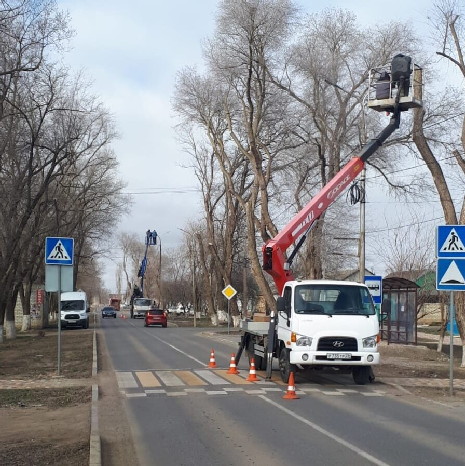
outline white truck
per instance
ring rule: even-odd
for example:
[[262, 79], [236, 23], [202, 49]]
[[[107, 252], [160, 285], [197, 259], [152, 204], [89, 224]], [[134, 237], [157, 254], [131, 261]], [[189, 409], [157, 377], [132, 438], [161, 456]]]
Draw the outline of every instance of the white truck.
[[270, 376], [273, 358], [278, 358], [281, 377], [283, 381], [288, 382], [290, 372], [294, 372], [298, 369], [321, 369], [325, 367], [337, 368], [341, 372], [351, 372], [356, 384], [366, 384], [374, 379], [372, 367], [380, 362], [378, 350], [379, 334], [378, 318], [367, 286], [353, 282], [322, 280], [295, 280], [286, 283], [282, 296], [277, 299], [277, 316], [271, 316], [269, 322], [262, 322], [245, 319], [241, 321], [241, 350], [245, 349], [255, 361], [255, 366], [259, 369], [266, 369]]
[[139, 297], [141, 298], [134, 298], [133, 301], [131, 309], [131, 318], [137, 318], [141, 317], [144, 318], [146, 314], [147, 311], [151, 309], [154, 304], [154, 300], [153, 300], [149, 298], [145, 298]]
[[[401, 112], [422, 105], [415, 95], [415, 83], [422, 83], [415, 76], [416, 66], [409, 57], [400, 54], [395, 56], [390, 64], [370, 70], [370, 89], [383, 85], [388, 91], [384, 97], [379, 91], [373, 98], [368, 98], [368, 106], [377, 111], [388, 111], [391, 115], [389, 124], [363, 147], [359, 156], [351, 159], [274, 238], [270, 239], [263, 247], [263, 268], [272, 277], [279, 295], [274, 309], [270, 309], [270, 322], [242, 320], [241, 324], [242, 332], [240, 348], [236, 357], [236, 366], [244, 349], [256, 360], [258, 368], [267, 369], [267, 378], [271, 377], [273, 357], [278, 357], [282, 380], [287, 382], [290, 373], [299, 368], [309, 367], [318, 368], [328, 366], [351, 369], [355, 383], [362, 384], [374, 380], [372, 366], [379, 363], [378, 343], [379, 339], [379, 323], [368, 288], [364, 284], [335, 281], [315, 280], [297, 281], [291, 268], [293, 260], [311, 230], [332, 204], [362, 171], [368, 158], [376, 151], [399, 126]], [[289, 255], [288, 250], [291, 246], [295, 247]], [[410, 79], [412, 72], [415, 79]]]
[[76, 291], [74, 292], [65, 292], [61, 293], [60, 312], [61, 325], [64, 329], [69, 326], [79, 326], [85, 329], [89, 328], [89, 318], [90, 308], [88, 302], [86, 293], [83, 291]]

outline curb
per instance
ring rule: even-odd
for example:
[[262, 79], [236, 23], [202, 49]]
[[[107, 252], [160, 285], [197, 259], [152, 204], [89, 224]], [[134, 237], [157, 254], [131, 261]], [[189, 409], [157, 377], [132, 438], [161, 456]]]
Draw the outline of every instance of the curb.
[[[101, 443], [98, 418], [98, 409], [99, 389], [98, 384], [93, 384], [92, 387], [91, 416], [90, 437], [89, 466], [101, 466]], [[96, 377], [98, 372], [97, 353], [96, 324], [97, 318], [95, 313], [94, 316], [93, 348], [92, 377]]]
[[91, 419], [90, 440], [89, 466], [101, 466], [101, 444], [98, 421], [98, 407], [99, 387], [95, 383], [92, 387]]

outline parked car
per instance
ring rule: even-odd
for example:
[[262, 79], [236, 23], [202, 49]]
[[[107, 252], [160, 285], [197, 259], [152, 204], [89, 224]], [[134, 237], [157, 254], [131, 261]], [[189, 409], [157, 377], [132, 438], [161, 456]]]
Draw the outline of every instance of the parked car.
[[145, 327], [147, 327], [151, 325], [160, 325], [163, 327], [167, 327], [167, 312], [161, 309], [151, 309], [146, 312], [145, 319]]
[[109, 317], [117, 318], [117, 313], [116, 309], [110, 306], [107, 306], [102, 309], [102, 318]]

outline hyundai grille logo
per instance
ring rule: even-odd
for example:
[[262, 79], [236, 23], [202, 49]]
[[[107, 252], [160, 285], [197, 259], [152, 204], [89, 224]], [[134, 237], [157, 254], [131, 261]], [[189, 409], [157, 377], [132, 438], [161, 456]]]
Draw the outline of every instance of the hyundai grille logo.
[[340, 348], [344, 346], [344, 342], [342, 341], [334, 341], [333, 343], [333, 347]]

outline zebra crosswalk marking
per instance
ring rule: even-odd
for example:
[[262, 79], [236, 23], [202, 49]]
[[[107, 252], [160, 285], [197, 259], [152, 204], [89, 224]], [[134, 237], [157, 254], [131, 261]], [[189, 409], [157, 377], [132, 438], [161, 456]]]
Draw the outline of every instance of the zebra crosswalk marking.
[[169, 386], [184, 386], [185, 384], [180, 378], [176, 376], [173, 372], [169, 371], [155, 371], [155, 373], [160, 379], [163, 383], [164, 385]]
[[154, 376], [152, 372], [144, 371], [136, 371], [135, 373], [140, 383], [144, 388], [158, 387], [162, 386], [158, 379]]
[[123, 389], [130, 388], [138, 388], [138, 385], [136, 381], [133, 376], [132, 372], [117, 372], [116, 375], [119, 387]]
[[190, 371], [177, 371], [176, 375], [186, 383], [187, 385], [192, 386], [204, 386], [209, 384]]
[[252, 382], [250, 382], [238, 375], [232, 374], [227, 374], [227, 370], [217, 370], [214, 372], [220, 375], [229, 381], [234, 384], [252, 384]]
[[195, 370], [195, 373], [203, 379], [204, 379], [208, 382], [213, 385], [225, 385], [230, 384], [230, 382], [220, 377], [213, 372], [209, 370]]
[[[271, 392], [283, 392], [285, 384], [280, 379], [274, 378], [266, 383], [272, 383], [274, 387], [259, 386], [259, 382], [253, 383], [246, 380], [244, 375], [227, 374], [227, 370], [207, 370], [162, 370], [158, 371], [150, 370], [129, 372], [125, 371], [116, 372], [117, 383], [122, 394], [129, 398], [159, 395], [174, 397], [198, 393], [209, 395], [226, 395], [234, 393], [243, 393], [249, 395], [261, 395]], [[331, 387], [310, 384], [299, 388], [295, 394], [302, 395], [312, 395], [321, 394], [327, 396], [344, 396], [357, 394], [368, 397], [380, 397], [385, 396], [386, 392], [381, 390], [363, 391], [346, 388], [331, 389]], [[188, 388], [196, 386], [218, 388], [217, 390], [208, 390], [208, 388]], [[240, 387], [237, 385], [255, 385], [256, 388], [248, 387]], [[142, 393], [133, 391], [142, 388]], [[174, 386], [176, 391], [170, 391]]]

